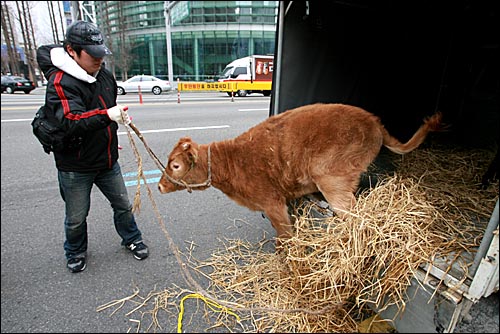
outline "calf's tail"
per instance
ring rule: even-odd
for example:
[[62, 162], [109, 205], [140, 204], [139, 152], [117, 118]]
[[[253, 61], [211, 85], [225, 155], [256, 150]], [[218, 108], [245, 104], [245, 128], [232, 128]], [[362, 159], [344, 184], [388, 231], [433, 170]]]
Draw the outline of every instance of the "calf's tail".
[[405, 154], [410, 152], [418, 147], [425, 139], [428, 133], [431, 132], [441, 131], [444, 129], [442, 125], [442, 114], [439, 112], [437, 112], [433, 115], [425, 119], [424, 122], [411, 138], [404, 144], [394, 137], [390, 135], [388, 131], [383, 127], [383, 145], [393, 152], [399, 154]]

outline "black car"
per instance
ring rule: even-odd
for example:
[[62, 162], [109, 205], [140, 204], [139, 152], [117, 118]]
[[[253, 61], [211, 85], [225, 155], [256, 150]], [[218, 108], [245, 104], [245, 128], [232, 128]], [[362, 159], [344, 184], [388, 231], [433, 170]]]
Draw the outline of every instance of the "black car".
[[1, 93], [6, 92], [12, 94], [17, 91], [23, 91], [26, 95], [36, 88], [35, 84], [31, 81], [22, 77], [16, 76], [1, 76]]

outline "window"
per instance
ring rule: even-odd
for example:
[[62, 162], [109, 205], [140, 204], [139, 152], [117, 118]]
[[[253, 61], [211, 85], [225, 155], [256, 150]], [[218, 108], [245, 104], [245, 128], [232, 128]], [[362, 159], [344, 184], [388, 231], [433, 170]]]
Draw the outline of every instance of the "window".
[[241, 74], [247, 74], [247, 68], [245, 67], [237, 67], [234, 72], [233, 74], [235, 77]]

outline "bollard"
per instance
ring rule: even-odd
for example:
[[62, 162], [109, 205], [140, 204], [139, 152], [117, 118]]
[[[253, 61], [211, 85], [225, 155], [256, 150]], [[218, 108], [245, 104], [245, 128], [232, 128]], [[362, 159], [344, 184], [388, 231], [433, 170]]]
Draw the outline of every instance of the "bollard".
[[143, 104], [143, 99], [142, 94], [141, 87], [140, 85], [138, 86], [139, 100], [140, 104]]
[[180, 89], [179, 78], [177, 78], [177, 103], [180, 104]]
[[232, 88], [231, 93], [231, 102], [234, 102], [234, 91]]

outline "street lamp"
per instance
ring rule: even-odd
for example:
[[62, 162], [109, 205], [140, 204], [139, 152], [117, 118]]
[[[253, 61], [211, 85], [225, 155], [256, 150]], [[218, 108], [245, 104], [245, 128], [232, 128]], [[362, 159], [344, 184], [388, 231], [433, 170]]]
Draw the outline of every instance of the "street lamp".
[[166, 30], [166, 34], [167, 56], [167, 65], [168, 79], [172, 86], [174, 86], [173, 73], [172, 55], [171, 36], [171, 17], [170, 12], [173, 7], [179, 2], [177, 1], [164, 1], [164, 10]]

